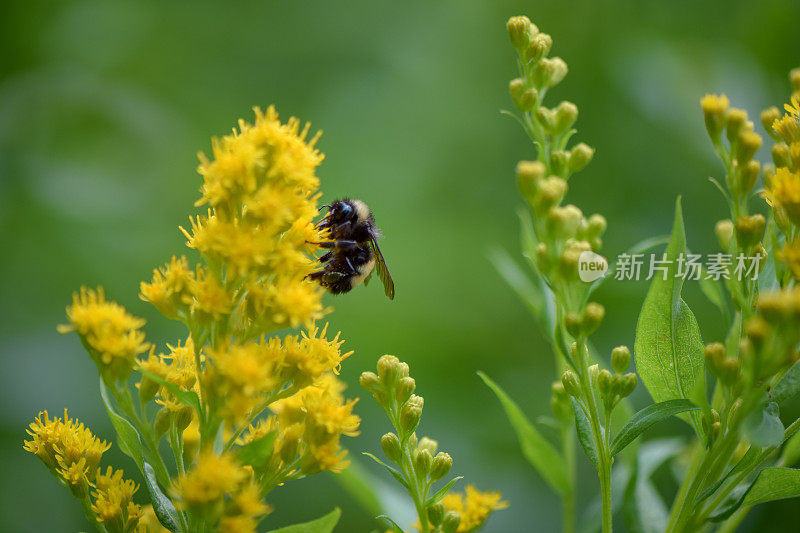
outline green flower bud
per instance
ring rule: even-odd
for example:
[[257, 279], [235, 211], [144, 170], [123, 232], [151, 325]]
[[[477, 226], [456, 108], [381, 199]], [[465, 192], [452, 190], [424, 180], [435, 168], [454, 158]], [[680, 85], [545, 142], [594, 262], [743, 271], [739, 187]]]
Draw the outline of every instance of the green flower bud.
[[728, 219], [718, 221], [715, 227], [715, 233], [722, 250], [726, 251], [729, 249], [734, 230], [734, 225], [732, 221]]
[[780, 140], [780, 136], [773, 129], [772, 125], [775, 121], [780, 119], [781, 114], [778, 108], [773, 106], [765, 110], [761, 114], [761, 121], [763, 126], [765, 130], [772, 138], [776, 140]]
[[437, 502], [437, 503], [429, 507], [427, 511], [429, 522], [438, 528], [442, 523], [445, 513], [445, 507], [441, 502]]
[[513, 102], [518, 109], [522, 111], [527, 111], [523, 108], [522, 101], [522, 95], [526, 89], [524, 80], [520, 78], [514, 78], [509, 83], [509, 92]]
[[415, 472], [420, 479], [426, 479], [431, 471], [433, 460], [431, 453], [426, 449], [421, 450], [417, 449], [414, 454]]
[[593, 214], [588, 220], [585, 235], [588, 240], [599, 238], [605, 231], [607, 226], [606, 218], [599, 214]]
[[568, 163], [569, 155], [566, 151], [560, 150], [554, 150], [550, 155], [550, 161], [551, 169], [553, 173], [559, 176], [566, 176], [568, 167]]
[[583, 220], [583, 216], [581, 210], [573, 204], [561, 207], [557, 206], [550, 209], [547, 222], [549, 230], [559, 239], [564, 240], [575, 237], [577, 232], [580, 227]]
[[444, 452], [439, 452], [434, 458], [430, 473], [431, 480], [434, 481], [444, 478], [449, 472], [452, 466], [453, 461], [450, 455]]
[[161, 408], [158, 412], [155, 418], [154, 426], [156, 439], [168, 432], [172, 423], [172, 412], [165, 408]]
[[539, 89], [553, 87], [562, 81], [568, 70], [567, 64], [559, 57], [553, 58], [542, 58], [536, 65], [533, 72], [533, 85]]
[[536, 262], [538, 270], [546, 275], [549, 274], [552, 268], [552, 263], [548, 254], [548, 246], [544, 243], [538, 243], [536, 251]]
[[710, 137], [715, 143], [719, 142], [729, 105], [729, 99], [724, 95], [717, 95], [707, 94], [701, 100], [701, 106], [703, 111], [706, 128]]
[[637, 375], [634, 373], [626, 373], [622, 378], [621, 383], [618, 390], [620, 397], [624, 398], [630, 395], [635, 389], [637, 385], [638, 381]]
[[611, 392], [612, 382], [612, 374], [606, 369], [602, 369], [599, 373], [597, 379], [597, 386], [601, 394], [604, 398], [608, 397]]
[[761, 147], [763, 143], [761, 136], [753, 132], [745, 132], [740, 135], [736, 147], [736, 159], [740, 166], [746, 165], [754, 156]]
[[588, 369], [588, 374], [590, 383], [593, 387], [597, 385], [598, 378], [600, 370], [598, 364], [593, 364]]
[[403, 405], [410, 397], [414, 391], [416, 386], [415, 381], [413, 378], [407, 376], [400, 380], [395, 391], [395, 397], [399, 405]]
[[704, 350], [705, 359], [710, 368], [716, 368], [726, 356], [726, 350], [724, 345], [718, 342], [714, 342], [707, 345]]
[[392, 355], [384, 355], [379, 360], [377, 365], [378, 375], [380, 377], [381, 383], [389, 387], [394, 387], [401, 374], [400, 365], [401, 363], [398, 358]]
[[576, 338], [581, 335], [582, 329], [582, 320], [581, 316], [574, 312], [569, 312], [571, 313], [567, 313], [564, 319], [565, 323], [565, 327], [567, 331], [572, 337]]
[[525, 59], [530, 63], [536, 63], [543, 59], [549, 52], [552, 46], [552, 38], [550, 35], [543, 33], [538, 33], [530, 38], [528, 45], [525, 51]]
[[592, 159], [594, 154], [594, 149], [593, 149], [584, 143], [579, 143], [570, 151], [567, 165], [568, 169], [571, 174], [578, 172], [587, 166]]
[[561, 377], [561, 383], [565, 391], [571, 396], [578, 398], [580, 398], [582, 393], [579, 379], [577, 375], [571, 370], [566, 370]]
[[401, 445], [399, 439], [395, 434], [390, 432], [381, 437], [381, 446], [387, 458], [396, 464], [401, 463], [402, 454]]
[[177, 412], [175, 418], [175, 422], [176, 428], [179, 432], [183, 432], [191, 423], [193, 419], [195, 413], [194, 409], [188, 406], [183, 405]]
[[547, 107], [538, 107], [535, 112], [535, 117], [537, 121], [545, 130], [547, 132], [552, 134], [555, 129], [555, 113]]
[[527, 16], [516, 16], [510, 18], [507, 23], [507, 29], [510, 41], [513, 47], [521, 54], [525, 51], [530, 41], [531, 36], [537, 32], [535, 28]]
[[559, 134], [566, 132], [573, 126], [578, 116], [578, 109], [576, 105], [567, 101], [562, 101], [555, 110], [554, 133]]
[[764, 216], [759, 214], [738, 218], [735, 225], [738, 244], [745, 250], [750, 250], [758, 243], [760, 243], [764, 236], [766, 221]]
[[546, 166], [541, 161], [521, 161], [517, 164], [516, 171], [519, 189], [523, 196], [527, 199], [532, 199], [536, 196], [538, 188], [538, 181], [546, 174]]
[[740, 175], [739, 189], [742, 194], [746, 194], [756, 185], [760, 170], [760, 163], [755, 160], [751, 160], [741, 168]]
[[367, 371], [362, 373], [359, 379], [359, 382], [362, 387], [371, 392], [374, 392], [380, 390], [380, 379], [375, 373]]
[[160, 385], [148, 377], [143, 375], [139, 384], [138, 385], [139, 390], [138, 392], [140, 400], [143, 404], [148, 402], [154, 398], [159, 389]]
[[421, 449], [419, 450], [425, 449], [429, 451], [431, 455], [437, 454], [438, 443], [434, 440], [427, 437], [423, 437], [419, 442], [416, 448]]
[[448, 511], [445, 515], [442, 523], [441, 528], [442, 533], [455, 533], [457, 530], [460, 523], [461, 517], [457, 512], [453, 511]]
[[728, 140], [733, 146], [737, 141], [745, 128], [745, 125], [748, 119], [747, 114], [744, 110], [736, 108], [732, 108], [727, 115], [726, 130]]
[[561, 202], [568, 189], [566, 181], [562, 178], [557, 176], [550, 176], [537, 181], [537, 189], [533, 203], [534, 208], [540, 213], [545, 213], [553, 207]]
[[583, 314], [583, 330], [585, 335], [588, 336], [595, 332], [601, 323], [604, 317], [605, 311], [604, 307], [600, 303], [591, 302], [586, 305]]
[[776, 167], [789, 167], [791, 164], [791, 159], [789, 146], [784, 142], [778, 142], [773, 145], [771, 152], [772, 158]]
[[423, 405], [424, 401], [422, 397], [413, 394], [411, 397], [401, 410], [400, 419], [401, 427], [405, 435], [408, 435], [414, 432], [418, 426], [422, 413]]
[[630, 363], [631, 356], [629, 348], [623, 345], [613, 348], [611, 356], [611, 362], [614, 372], [621, 374], [626, 371]]

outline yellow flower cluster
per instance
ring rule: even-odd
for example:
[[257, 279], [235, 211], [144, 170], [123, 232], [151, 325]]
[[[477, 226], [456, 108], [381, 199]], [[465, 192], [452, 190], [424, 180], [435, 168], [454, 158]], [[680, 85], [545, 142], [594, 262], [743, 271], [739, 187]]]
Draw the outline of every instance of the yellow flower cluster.
[[441, 500], [448, 511], [455, 511], [462, 517], [457, 529], [458, 533], [475, 531], [483, 525], [493, 511], [508, 508], [508, 503], [501, 500], [501, 493], [492, 491], [484, 492], [479, 491], [471, 484], [467, 486], [464, 494], [450, 492]]
[[92, 493], [94, 501], [91, 507], [99, 522], [103, 524], [108, 532], [118, 533], [133, 531], [142, 516], [142, 510], [140, 506], [133, 502], [133, 496], [138, 489], [133, 481], [124, 479], [122, 470], [114, 470], [109, 466], [105, 474], [99, 474], [95, 480], [95, 489]]
[[107, 531], [115, 533], [134, 531], [141, 515], [141, 508], [131, 500], [138, 487], [131, 481], [124, 479], [122, 470], [114, 471], [110, 466], [105, 474], [100, 472], [99, 465], [103, 453], [110, 448], [110, 444], [95, 437], [92, 432], [76, 419], [70, 419], [65, 409], [63, 418], [50, 418], [47, 411], [41, 411], [27, 431], [32, 439], [24, 442], [24, 449], [36, 455], [71, 491], [78, 498], [85, 501], [89, 498], [90, 486], [95, 488], [90, 492], [93, 499], [90, 506], [98, 522], [102, 523]]
[[340, 472], [350, 463], [344, 459], [347, 452], [341, 449], [340, 436], [357, 436], [360, 418], [351, 412], [357, 400], [345, 400], [343, 396], [344, 384], [332, 374], [328, 372], [314, 384], [287, 398], [273, 403], [270, 408], [276, 414], [250, 427], [248, 432], [242, 439], [241, 443], [246, 444], [257, 440], [274, 431], [276, 435], [268, 470], [280, 472], [298, 477], [328, 470]]
[[258, 520], [272, 510], [262, 501], [260, 488], [253, 478], [252, 469], [242, 466], [229, 454], [218, 455], [207, 449], [199, 455], [193, 469], [174, 480], [172, 493], [178, 502], [179, 507], [196, 511], [210, 523], [220, 523], [220, 531], [236, 532], [243, 531], [255, 531]]
[[796, 69], [790, 76], [794, 93], [789, 104], [784, 105], [785, 112], [781, 117], [779, 109], [773, 107], [763, 112], [762, 117], [765, 127], [776, 142], [771, 150], [776, 169], [772, 175], [765, 177], [765, 198], [774, 210], [776, 220], [783, 231], [787, 230], [789, 221], [796, 226], [800, 225], [800, 69]]
[[78, 332], [104, 379], [111, 382], [124, 379], [130, 374], [137, 355], [146, 351], [149, 345], [145, 341], [145, 334], [140, 330], [144, 325], [146, 320], [130, 315], [121, 305], [106, 300], [103, 288], [95, 290], [82, 287], [79, 293], [73, 294], [73, 304], [67, 308], [67, 314], [70, 324], [57, 327], [60, 333]]
[[102, 454], [110, 448], [110, 444], [95, 437], [89, 429], [76, 419], [70, 419], [65, 408], [64, 418], [50, 418], [47, 411], [42, 411], [30, 425], [27, 432], [33, 439], [24, 442], [24, 449], [34, 454], [41, 459], [43, 463], [70, 487], [77, 496], [85, 495], [88, 485], [95, 478]]
[[[156, 354], [153, 349], [146, 360], [139, 361], [138, 366], [139, 370], [152, 374], [185, 391], [193, 391], [198, 392], [196, 361], [194, 352], [195, 348], [192, 338], [189, 337], [182, 346], [180, 342], [175, 346], [166, 344], [170, 351], [168, 354]], [[145, 402], [155, 397], [158, 404], [171, 412], [178, 412], [183, 410], [186, 406], [179, 402], [168, 388], [153, 380], [145, 373], [138, 385], [140, 397]]]

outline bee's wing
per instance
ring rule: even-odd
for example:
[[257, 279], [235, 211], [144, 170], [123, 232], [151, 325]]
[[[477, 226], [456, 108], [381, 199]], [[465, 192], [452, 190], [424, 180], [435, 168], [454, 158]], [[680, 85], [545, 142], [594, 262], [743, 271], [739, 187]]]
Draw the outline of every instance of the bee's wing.
[[384, 286], [386, 296], [390, 299], [393, 299], [395, 292], [394, 283], [386, 265], [385, 260], [378, 246], [375, 238], [373, 236], [369, 242], [371, 248], [374, 254], [375, 262], [375, 269]]

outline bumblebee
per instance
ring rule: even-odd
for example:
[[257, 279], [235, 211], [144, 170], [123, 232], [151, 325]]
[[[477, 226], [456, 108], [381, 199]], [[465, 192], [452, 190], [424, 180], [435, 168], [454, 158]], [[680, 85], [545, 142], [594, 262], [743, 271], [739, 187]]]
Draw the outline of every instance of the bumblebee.
[[370, 208], [361, 200], [345, 198], [321, 207], [329, 211], [315, 227], [329, 230], [331, 240], [315, 244], [329, 250], [318, 259], [322, 268], [308, 275], [308, 278], [317, 282], [333, 294], [346, 293], [362, 283], [367, 284], [375, 270], [384, 286], [386, 296], [390, 299], [394, 298], [394, 284], [376, 240], [382, 235], [376, 225]]

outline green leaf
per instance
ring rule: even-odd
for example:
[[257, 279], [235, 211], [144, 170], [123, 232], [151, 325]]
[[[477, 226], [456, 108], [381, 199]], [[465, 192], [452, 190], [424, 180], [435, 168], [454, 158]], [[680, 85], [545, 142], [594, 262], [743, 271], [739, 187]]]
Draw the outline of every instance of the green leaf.
[[[675, 219], [671, 238], [665, 252], [665, 259], [669, 261], [665, 278], [661, 273], [655, 273], [638, 319], [635, 343], [635, 355], [637, 371], [650, 394], [656, 402], [678, 399], [687, 399], [693, 388], [698, 375], [704, 368], [703, 346], [697, 322], [689, 307], [681, 298], [683, 279], [675, 276], [678, 267], [677, 258], [686, 251], [686, 242], [680, 201], [679, 197], [676, 203]], [[690, 420], [698, 435], [702, 435], [700, 417], [693, 411]]]
[[771, 390], [770, 394], [772, 402], [780, 403], [795, 396], [800, 390], [800, 361], [798, 361], [788, 370]]
[[572, 401], [573, 409], [575, 413], [577, 437], [587, 457], [596, 469], [599, 471], [599, 462], [598, 453], [595, 447], [590, 422], [587, 417], [582, 408], [573, 397]]
[[779, 467], [769, 467], [761, 470], [756, 478], [749, 487], [743, 485], [737, 488], [731, 493], [734, 497], [727, 505], [723, 505], [721, 510], [711, 516], [710, 520], [716, 522], [726, 519], [742, 506], [753, 506], [761, 503], [800, 496], [800, 470], [791, 468]]
[[[661, 235], [644, 239], [636, 243], [623, 252], [630, 255], [641, 254], [651, 249], [669, 242], [669, 235]], [[608, 272], [602, 277], [592, 282], [589, 293], [593, 292], [608, 279], [614, 279], [616, 272], [616, 264], [610, 264]]]
[[512, 258], [508, 252], [500, 247], [490, 249], [489, 258], [496, 270], [506, 282], [514, 291], [528, 308], [536, 320], [541, 323], [543, 316], [543, 311], [545, 304], [543, 295], [539, 287], [538, 288]]
[[425, 508], [429, 507], [435, 504], [441, 500], [448, 492], [456, 482], [463, 478], [463, 476], [457, 476], [444, 485], [434, 494], [425, 502]]
[[194, 409], [198, 414], [202, 413], [200, 401], [198, 396], [195, 392], [183, 390], [159, 376], [151, 372], [138, 368], [138, 372], [159, 384], [167, 388], [179, 402]]
[[139, 433], [131, 423], [116, 412], [109, 397], [108, 390], [104, 382], [101, 377], [100, 382], [100, 393], [110, 419], [115, 429], [118, 438], [117, 442], [121, 451], [133, 459], [140, 470], [144, 473], [143, 466], [144, 461], [141, 441]]
[[524, 456], [554, 490], [560, 494], [566, 494], [569, 490], [569, 482], [566, 473], [563, 460], [559, 452], [546, 440], [541, 435], [531, 423], [515, 402], [507, 395], [503, 389], [482, 372], [477, 373], [484, 382], [495, 394], [499, 400], [517, 436]]
[[145, 485], [148, 491], [153, 508], [155, 514], [161, 524], [172, 532], [176, 532], [180, 530], [179, 525], [179, 519], [177, 511], [170, 499], [165, 496], [159, 487], [154, 470], [149, 463], [143, 462]]
[[373, 459], [377, 463], [382, 466], [401, 484], [408, 489], [408, 485], [402, 474], [394, 468], [386, 464], [382, 461], [372, 454], [367, 452], [362, 452], [362, 454]]
[[378, 496], [379, 492], [375, 482], [369, 472], [367, 472], [361, 461], [356, 460], [352, 460], [349, 466], [343, 472], [331, 474], [334, 480], [342, 486], [361, 506], [367, 513], [373, 516], [383, 513], [384, 506]]
[[312, 521], [304, 523], [292, 525], [273, 530], [267, 533], [331, 533], [338, 522], [341, 515], [341, 510], [337, 507], [333, 511], [322, 517]]
[[376, 519], [388, 521], [391, 524], [393, 533], [404, 533], [404, 532], [401, 527], [388, 516], [384, 514], [384, 515], [377, 516]]
[[631, 442], [653, 425], [665, 419], [682, 412], [700, 409], [690, 401], [685, 399], [676, 399], [649, 405], [643, 409], [635, 413], [615, 437], [612, 443], [610, 452], [612, 457], [618, 453], [623, 449]]
[[752, 445], [759, 447], [775, 446], [779, 444], [783, 441], [784, 433], [784, 427], [779, 417], [779, 408], [777, 403], [771, 402], [765, 405], [762, 409], [757, 409], [748, 415], [743, 422], [743, 430]]
[[267, 464], [272, 454], [273, 444], [277, 433], [273, 430], [260, 438], [246, 444], [237, 450], [237, 458], [242, 465], [248, 465], [253, 466], [254, 470], [258, 471]]

